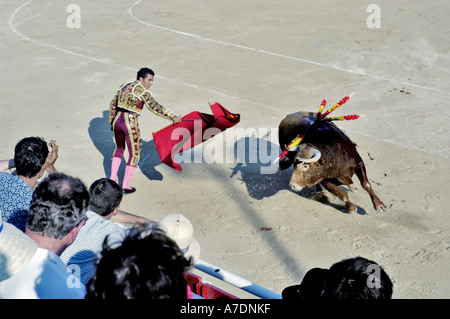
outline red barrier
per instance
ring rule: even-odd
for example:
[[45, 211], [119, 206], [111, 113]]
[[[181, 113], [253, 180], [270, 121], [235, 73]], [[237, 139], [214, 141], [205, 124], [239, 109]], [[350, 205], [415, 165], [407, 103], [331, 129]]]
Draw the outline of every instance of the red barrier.
[[188, 285], [191, 289], [193, 293], [203, 298], [208, 299], [239, 299], [239, 298], [223, 290], [208, 283], [203, 283], [202, 278], [189, 272], [185, 274]]

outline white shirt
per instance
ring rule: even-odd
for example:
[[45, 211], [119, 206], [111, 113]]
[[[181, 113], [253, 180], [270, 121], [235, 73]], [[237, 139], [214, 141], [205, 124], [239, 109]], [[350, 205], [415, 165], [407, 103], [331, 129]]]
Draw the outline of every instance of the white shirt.
[[67, 247], [61, 255], [61, 259], [73, 272], [78, 274], [83, 284], [87, 285], [90, 279], [95, 275], [98, 261], [100, 260], [105, 238], [107, 238], [107, 242], [112, 249], [121, 244], [126, 235], [128, 229], [115, 223], [105, 219], [93, 211], [87, 211], [88, 220], [79, 231], [75, 240], [71, 245]]
[[38, 248], [30, 262], [17, 273], [6, 280], [0, 282], [0, 299], [84, 299], [86, 293], [86, 289], [77, 276], [73, 275], [71, 270], [67, 268], [63, 261], [54, 253], [46, 249]]

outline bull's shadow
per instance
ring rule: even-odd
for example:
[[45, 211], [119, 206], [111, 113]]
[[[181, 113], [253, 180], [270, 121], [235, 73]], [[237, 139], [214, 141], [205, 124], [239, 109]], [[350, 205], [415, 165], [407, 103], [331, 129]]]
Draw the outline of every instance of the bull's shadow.
[[[316, 188], [304, 188], [299, 192], [295, 192], [289, 187], [289, 183], [293, 170], [293, 166], [284, 170], [280, 170], [278, 165], [275, 161], [279, 155], [280, 149], [278, 145], [268, 141], [266, 137], [262, 139], [255, 139], [255, 137], [245, 137], [238, 140], [234, 145], [234, 159], [237, 163], [232, 170], [230, 177], [231, 178], [240, 173], [239, 180], [245, 183], [248, 194], [253, 198], [259, 200], [272, 196], [282, 190], [287, 190], [306, 198], [314, 198], [316, 192]], [[264, 154], [265, 159], [261, 160], [260, 152], [262, 143], [266, 143], [268, 150], [273, 150], [268, 154]], [[255, 145], [258, 145], [255, 152]], [[270, 163], [275, 163], [272, 167]]]
[[[101, 117], [98, 117], [91, 120], [88, 130], [89, 134], [94, 145], [103, 156], [103, 163], [104, 173], [106, 177], [109, 177], [111, 172], [111, 161], [115, 147], [114, 136], [109, 123], [109, 110], [104, 110]], [[150, 180], [163, 180], [163, 175], [154, 168], [161, 163], [153, 140], [147, 141], [141, 140], [141, 157], [138, 166], [142, 173]], [[121, 184], [125, 169], [126, 162], [124, 158], [123, 159], [118, 174], [119, 180], [119, 184]], [[129, 155], [126, 149], [124, 157]]]
[[[280, 151], [280, 147], [276, 144], [268, 140], [267, 135], [262, 138], [256, 138], [253, 136], [240, 138], [234, 145], [234, 159], [237, 164], [232, 170], [230, 178], [233, 178], [239, 171], [241, 176], [239, 180], [245, 183], [249, 195], [253, 198], [259, 200], [272, 196], [282, 190], [294, 191], [289, 187], [289, 183], [293, 170], [292, 166], [283, 171], [279, 169], [279, 165], [275, 162], [279, 155]], [[305, 188], [298, 192], [294, 192], [300, 196], [308, 198], [314, 198], [316, 191], [316, 187], [311, 188]]]
[[278, 157], [279, 151], [279, 146], [268, 140], [266, 136], [262, 138], [256, 138], [252, 136], [241, 138], [234, 143], [234, 159], [236, 164], [231, 173], [229, 178], [233, 178], [236, 174], [241, 173], [239, 180], [245, 183], [248, 194], [253, 198], [258, 200], [275, 195], [279, 190], [288, 189], [289, 176], [278, 169], [278, 163], [271, 168], [271, 163]]
[[[254, 137], [244, 137], [238, 140], [234, 145], [235, 162], [237, 162], [230, 175], [230, 179], [240, 172], [241, 177], [238, 179], [245, 183], [248, 194], [254, 199], [259, 200], [272, 196], [282, 190], [287, 190], [307, 199], [316, 201], [328, 206], [332, 207], [343, 213], [349, 214], [345, 209], [345, 204], [338, 199], [322, 187], [305, 187], [300, 191], [293, 191], [289, 186], [289, 182], [293, 172], [293, 165], [284, 170], [280, 170], [278, 164], [270, 166], [278, 157], [280, 150], [279, 146], [270, 141], [267, 136], [257, 139]], [[356, 214], [365, 215], [366, 211], [358, 205]], [[344, 186], [340, 187], [351, 196], [350, 190]], [[265, 147], [260, 147], [265, 143]]]

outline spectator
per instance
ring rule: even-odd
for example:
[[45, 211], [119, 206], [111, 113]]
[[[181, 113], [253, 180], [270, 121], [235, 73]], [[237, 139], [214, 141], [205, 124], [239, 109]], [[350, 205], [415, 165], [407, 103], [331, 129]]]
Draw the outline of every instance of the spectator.
[[[185, 258], [191, 261], [191, 265], [195, 265], [199, 259], [201, 250], [199, 243], [194, 236], [194, 229], [190, 220], [180, 213], [175, 213], [163, 216], [156, 225], [152, 225], [152, 227], [148, 228], [144, 234], [154, 230], [161, 231], [176, 243], [183, 253]], [[188, 299], [193, 299], [193, 294], [191, 289], [188, 285], [187, 289], [188, 293]]]
[[293, 300], [304, 299], [392, 299], [393, 285], [389, 277], [382, 267], [374, 262], [362, 257], [356, 257], [354, 258], [346, 259], [336, 263], [329, 269], [314, 268], [307, 272], [301, 284], [285, 288], [282, 293], [283, 299]]
[[[123, 194], [121, 187], [114, 181], [107, 178], [102, 178], [95, 181], [89, 188], [90, 198], [89, 209], [86, 214], [88, 218], [87, 222], [80, 230], [76, 239], [61, 255], [61, 259], [69, 266], [73, 264], [80, 267], [81, 282], [86, 285], [96, 272], [96, 266], [101, 256], [101, 251], [106, 237], [109, 248], [114, 248], [121, 244], [127, 233], [127, 228], [110, 221], [113, 216], [117, 216], [119, 210], [119, 206], [122, 200]], [[141, 217], [130, 214], [124, 213], [120, 216], [125, 217], [120, 220], [126, 223], [137, 221], [149, 223], [152, 221]]]
[[42, 138], [36, 137], [27, 137], [17, 143], [13, 160], [6, 160], [0, 161], [0, 170], [16, 168], [15, 174], [10, 174], [6, 172], [0, 172], [0, 209], [2, 212], [2, 219], [6, 222], [12, 224], [24, 232], [26, 227], [29, 204], [31, 200], [32, 194], [38, 180], [43, 176], [45, 171], [49, 173], [55, 173], [54, 164], [58, 157], [58, 147], [52, 139], [50, 145], [53, 151], [49, 152], [46, 142]]
[[193, 235], [194, 229], [192, 224], [189, 219], [180, 213], [175, 213], [163, 216], [155, 227], [160, 230], [161, 230], [178, 245], [181, 250], [186, 258], [192, 260], [192, 264], [195, 264], [198, 260], [200, 256], [200, 247], [199, 243]]
[[89, 286], [86, 299], [187, 299], [187, 283], [184, 275], [190, 264], [174, 241], [159, 230], [152, 230], [149, 234], [142, 237], [138, 231], [131, 231], [119, 247], [112, 249], [106, 245], [102, 253], [102, 258], [98, 264], [97, 271]]
[[34, 298], [51, 299], [56, 298], [61, 299], [84, 298], [86, 291], [85, 286], [80, 283], [79, 278], [68, 269], [59, 256], [75, 239], [80, 229], [86, 221], [86, 212], [89, 202], [89, 192], [81, 180], [61, 173], [53, 173], [46, 178], [35, 188], [30, 205], [26, 234], [37, 243], [38, 248], [31, 261], [16, 274], [0, 283], [0, 293], [3, 298]]
[[[4, 222], [0, 219], [0, 286], [1, 288], [1, 282], [13, 276], [17, 273], [26, 265], [31, 261], [38, 248], [36, 243], [30, 238], [14, 226], [8, 223]], [[0, 289], [0, 300], [3, 297]]]

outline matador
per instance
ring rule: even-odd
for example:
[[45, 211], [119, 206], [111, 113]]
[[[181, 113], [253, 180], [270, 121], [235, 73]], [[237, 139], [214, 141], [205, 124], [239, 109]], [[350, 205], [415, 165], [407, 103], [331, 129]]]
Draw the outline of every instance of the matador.
[[117, 176], [120, 165], [125, 149], [125, 143], [128, 149], [129, 155], [122, 184], [122, 189], [125, 194], [136, 192], [136, 187], [130, 187], [129, 183], [133, 174], [135, 168], [139, 162], [141, 149], [140, 131], [138, 119], [143, 109], [144, 105], [151, 111], [157, 115], [172, 121], [174, 123], [179, 123], [181, 117], [176, 115], [168, 109], [158, 103], [153, 97], [149, 89], [153, 83], [154, 77], [154, 72], [148, 68], [141, 68], [137, 73], [136, 80], [123, 84], [119, 89], [110, 104], [109, 111], [109, 121], [113, 130], [116, 147], [113, 155], [111, 169], [110, 179], [117, 181]]

